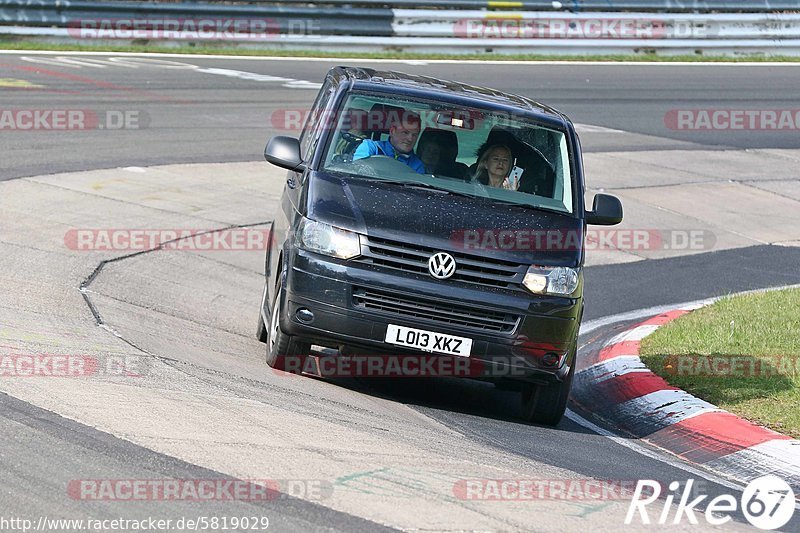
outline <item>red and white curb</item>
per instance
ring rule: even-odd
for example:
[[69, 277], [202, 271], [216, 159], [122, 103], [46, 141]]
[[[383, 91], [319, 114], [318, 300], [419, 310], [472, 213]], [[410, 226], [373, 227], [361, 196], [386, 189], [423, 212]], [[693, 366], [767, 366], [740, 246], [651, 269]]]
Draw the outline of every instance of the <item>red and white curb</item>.
[[663, 325], [701, 306], [697, 304], [662, 313], [642, 322], [617, 335], [605, 344], [588, 367], [576, 373], [575, 379], [580, 381], [579, 393], [573, 399], [579, 406], [622, 432], [635, 437], [722, 476], [745, 483], [767, 474], [774, 474], [785, 480], [796, 494], [800, 494], [800, 441], [751, 423], [671, 385], [648, 369], [639, 357], [641, 340]]

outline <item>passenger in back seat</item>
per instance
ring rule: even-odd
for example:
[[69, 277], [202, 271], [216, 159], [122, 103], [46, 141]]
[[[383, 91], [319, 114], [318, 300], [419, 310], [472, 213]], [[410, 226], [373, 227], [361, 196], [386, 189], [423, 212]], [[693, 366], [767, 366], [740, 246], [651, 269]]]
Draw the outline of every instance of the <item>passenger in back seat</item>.
[[469, 171], [468, 166], [455, 160], [458, 154], [458, 140], [455, 132], [436, 128], [428, 127], [421, 133], [417, 147], [417, 153], [425, 165], [427, 173], [469, 180]]

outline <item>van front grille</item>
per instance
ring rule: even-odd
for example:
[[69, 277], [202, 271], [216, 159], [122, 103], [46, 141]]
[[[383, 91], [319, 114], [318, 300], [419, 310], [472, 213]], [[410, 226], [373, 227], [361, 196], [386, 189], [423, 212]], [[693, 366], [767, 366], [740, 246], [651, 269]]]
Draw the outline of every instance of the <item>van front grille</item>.
[[[482, 256], [458, 252], [448, 251], [446, 252], [453, 256], [456, 262], [456, 271], [447, 281], [456, 281], [490, 287], [505, 288], [522, 290], [521, 283], [528, 266], [512, 262], [487, 258]], [[390, 269], [429, 275], [428, 261], [431, 256], [442, 250], [369, 236], [362, 236], [362, 254], [357, 261]]]
[[401, 295], [387, 291], [357, 287], [353, 287], [353, 305], [358, 309], [373, 311], [387, 314], [420, 319], [439, 324], [455, 325], [475, 330], [507, 333], [515, 330], [521, 319], [519, 315], [499, 311], [482, 309], [470, 306], [457, 305], [420, 296]]

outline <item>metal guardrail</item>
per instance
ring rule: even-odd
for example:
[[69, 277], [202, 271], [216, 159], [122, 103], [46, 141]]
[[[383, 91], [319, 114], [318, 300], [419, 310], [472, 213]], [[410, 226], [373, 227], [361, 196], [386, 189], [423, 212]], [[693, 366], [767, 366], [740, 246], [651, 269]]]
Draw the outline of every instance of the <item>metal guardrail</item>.
[[[521, 1], [480, 2], [472, 0], [326, 0], [312, 7], [304, 0], [284, 0], [280, 2], [227, 3], [39, 0], [0, 0], [0, 35], [44, 37], [75, 40], [136, 41], [222, 42], [253, 46], [334, 50], [404, 50], [420, 52], [493, 52], [570, 54], [659, 52], [676, 53], [776, 53], [800, 56], [800, 14], [774, 12], [783, 5], [800, 8], [800, 2], [723, 1], [685, 2], [666, 0], [590, 0], [563, 2]], [[772, 11], [756, 13], [693, 13], [698, 7], [734, 7], [740, 10], [768, 4]], [[598, 6], [668, 6], [673, 12], [587, 11]], [[216, 32], [172, 31], [176, 25], [184, 30], [194, 22], [218, 27]], [[547, 7], [538, 11], [495, 11], [476, 7]], [[446, 6], [450, 9], [400, 9], [398, 6]], [[92, 31], [102, 23], [119, 31]], [[569, 5], [579, 5], [583, 11], [564, 10]], [[457, 9], [453, 6], [469, 6], [474, 9]], [[133, 26], [142, 32], [125, 31]]]
[[[628, 0], [451, 0], [323, 0], [314, 3], [318, 5], [343, 5], [380, 6], [399, 9], [412, 8], [481, 9], [519, 9], [529, 11], [567, 11], [574, 12], [597, 11], [677, 12], [780, 12], [800, 10], [800, 1], [796, 0]], [[251, 0], [252, 4], [308, 4], [309, 0]]]
[[157, 23], [168, 19], [181, 20], [200, 19], [259, 20], [266, 21], [266, 29], [271, 35], [290, 34], [292, 23], [299, 21], [307, 22], [314, 32], [321, 35], [393, 36], [392, 23], [394, 19], [393, 10], [385, 8], [359, 8], [287, 6], [275, 5], [237, 5], [198, 3], [104, 2], [57, 0], [0, 0], [0, 25], [56, 27], [77, 28], [87, 21], [134, 20], [146, 23], [148, 19]]

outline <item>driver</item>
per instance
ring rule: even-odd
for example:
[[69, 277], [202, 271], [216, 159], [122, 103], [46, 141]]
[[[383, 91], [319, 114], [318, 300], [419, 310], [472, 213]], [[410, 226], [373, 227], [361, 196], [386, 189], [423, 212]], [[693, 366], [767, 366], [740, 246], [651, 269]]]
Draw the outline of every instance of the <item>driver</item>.
[[425, 174], [425, 166], [421, 159], [414, 153], [413, 148], [420, 133], [420, 116], [407, 110], [395, 115], [389, 130], [389, 139], [384, 141], [376, 141], [369, 139], [364, 140], [358, 147], [353, 155], [353, 161], [377, 155], [382, 155], [390, 157], [405, 164], [418, 173]]

